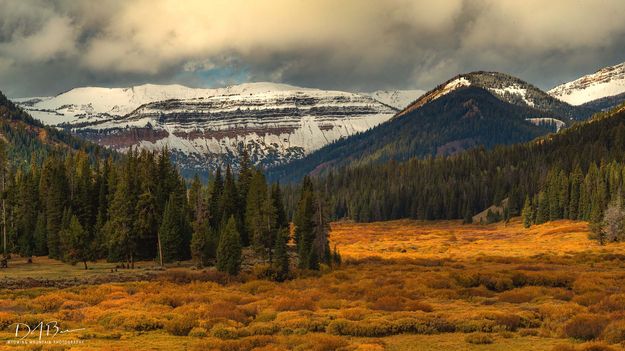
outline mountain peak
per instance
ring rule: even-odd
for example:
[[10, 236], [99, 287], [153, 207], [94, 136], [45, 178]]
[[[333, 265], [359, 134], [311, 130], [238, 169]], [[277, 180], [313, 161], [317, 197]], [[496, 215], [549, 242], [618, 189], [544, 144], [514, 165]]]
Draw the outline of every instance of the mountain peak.
[[583, 119], [589, 117], [591, 112], [584, 109], [577, 109], [565, 103], [554, 98], [533, 85], [526, 82], [519, 78], [503, 73], [498, 72], [476, 71], [458, 75], [454, 77], [425, 94], [412, 104], [400, 112], [397, 116], [406, 114], [418, 108], [443, 96], [461, 88], [469, 86], [485, 89], [499, 99], [505, 102], [522, 107], [527, 107], [536, 110], [536, 118], [547, 117], [558, 117], [566, 119]]
[[625, 62], [616, 65], [603, 68], [592, 74], [583, 76], [573, 81], [559, 85], [548, 91], [548, 93], [555, 97], [572, 105], [581, 105], [594, 100], [613, 96], [625, 93]]

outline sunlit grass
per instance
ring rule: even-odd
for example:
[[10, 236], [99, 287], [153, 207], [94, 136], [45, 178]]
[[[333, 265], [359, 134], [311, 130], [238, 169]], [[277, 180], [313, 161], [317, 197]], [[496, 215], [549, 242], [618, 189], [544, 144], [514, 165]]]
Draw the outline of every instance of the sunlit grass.
[[[587, 223], [560, 221], [525, 229], [519, 223], [463, 226], [457, 222], [430, 222], [396, 221], [370, 224], [335, 223], [331, 235], [346, 263], [335, 271], [324, 268], [321, 273], [296, 272], [296, 279], [281, 283], [257, 279], [249, 272], [233, 280], [212, 270], [170, 269], [149, 281], [80, 285], [63, 289], [42, 288], [0, 289], [0, 351], [21, 349], [3, 342], [14, 338], [9, 327], [16, 322], [59, 321], [64, 329], [86, 328], [62, 337], [81, 339], [83, 344], [57, 348], [76, 350], [553, 350], [597, 350], [620, 349], [625, 336], [625, 245], [601, 246], [587, 239]], [[34, 264], [12, 262], [12, 268], [1, 273], [17, 280], [32, 276], [67, 279], [109, 275], [114, 264], [99, 262], [88, 270], [37, 257]], [[153, 262], [145, 262], [137, 272], [153, 266]], [[118, 270], [118, 274], [135, 274], [130, 270]]]

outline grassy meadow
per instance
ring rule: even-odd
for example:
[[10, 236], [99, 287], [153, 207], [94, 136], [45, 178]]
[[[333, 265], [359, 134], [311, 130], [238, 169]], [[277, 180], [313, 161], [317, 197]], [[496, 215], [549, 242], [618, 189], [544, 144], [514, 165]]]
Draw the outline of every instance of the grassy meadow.
[[[383, 350], [534, 350], [581, 351], [622, 350], [625, 339], [625, 244], [600, 245], [588, 239], [587, 224], [583, 222], [557, 221], [525, 229], [517, 219], [508, 224], [464, 225], [457, 221], [423, 222], [403, 220], [368, 224], [333, 223], [330, 239], [342, 254], [343, 266], [318, 272], [295, 272], [292, 280], [278, 283], [257, 278], [263, 267], [257, 267], [233, 279], [211, 269], [197, 270], [187, 266], [171, 267], [162, 272], [150, 270], [151, 262], [139, 263], [137, 269], [112, 272], [114, 264], [99, 262], [89, 270], [39, 258], [29, 265], [15, 258], [8, 270], [0, 270], [0, 282], [24, 280], [25, 288], [0, 287], [0, 350]], [[41, 321], [58, 321], [62, 330], [76, 330], [54, 337], [58, 340], [74, 340], [75, 344], [14, 345], [6, 342], [16, 339], [13, 323], [35, 325]], [[74, 282], [64, 288], [26, 285], [33, 278]], [[111, 282], [91, 283], [92, 279], [112, 277]], [[144, 279], [143, 272], [152, 272], [149, 280]], [[36, 341], [38, 337], [30, 336], [24, 340]]]

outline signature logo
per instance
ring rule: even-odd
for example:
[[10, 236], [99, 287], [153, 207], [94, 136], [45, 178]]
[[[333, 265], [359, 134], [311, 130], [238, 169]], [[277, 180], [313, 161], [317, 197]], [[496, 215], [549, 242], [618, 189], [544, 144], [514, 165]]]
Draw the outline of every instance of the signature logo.
[[33, 326], [26, 323], [15, 323], [10, 326], [15, 326], [15, 339], [6, 341], [9, 344], [40, 344], [44, 343], [65, 344], [77, 344], [85, 342], [81, 340], [68, 340], [54, 339], [58, 336], [80, 331], [84, 330], [87, 328], [69, 329], [64, 329], [60, 327], [58, 321], [41, 321]]

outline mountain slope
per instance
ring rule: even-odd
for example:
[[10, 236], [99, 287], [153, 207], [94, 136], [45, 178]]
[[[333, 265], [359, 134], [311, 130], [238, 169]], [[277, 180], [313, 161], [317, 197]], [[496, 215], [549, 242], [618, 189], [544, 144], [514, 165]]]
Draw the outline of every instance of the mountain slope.
[[9, 161], [16, 167], [26, 166], [33, 157], [38, 161], [42, 161], [50, 152], [66, 152], [72, 150], [82, 150], [90, 154], [98, 154], [103, 156], [115, 154], [92, 143], [83, 141], [67, 132], [44, 126], [42, 123], [36, 120], [23, 110], [8, 99], [0, 92], [0, 139], [6, 143], [6, 150]]
[[[529, 211], [535, 214], [533, 221], [539, 224], [552, 219], [597, 220], [611, 199], [622, 197], [621, 186], [625, 169], [625, 104], [619, 110], [603, 113], [588, 121], [581, 122], [558, 133], [548, 135], [526, 143], [498, 147], [488, 150], [477, 148], [453, 156], [428, 159], [413, 158], [404, 162], [385, 162], [345, 166], [316, 179], [318, 189], [324, 191], [325, 207], [334, 219], [347, 218], [358, 221], [380, 221], [404, 218], [427, 219], [463, 219], [470, 221], [473, 215], [507, 198], [510, 215], [519, 215], [527, 198]], [[291, 196], [288, 201], [295, 203], [297, 197]]]
[[438, 97], [398, 115], [389, 121], [371, 130], [331, 144], [301, 160], [269, 170], [271, 177], [287, 181], [296, 180], [309, 172], [318, 173], [328, 168], [334, 168], [344, 165], [354, 165], [391, 160], [405, 160], [409, 158], [452, 154], [479, 145], [490, 147], [501, 144], [511, 144], [529, 140], [554, 130], [553, 126], [532, 123], [526, 120], [536, 116], [539, 112], [531, 108], [519, 106], [502, 101], [485, 89], [473, 86], [462, 86], [450, 91], [446, 91]]
[[226, 163], [237, 164], [239, 153], [246, 147], [254, 163], [263, 166], [282, 164], [301, 157], [333, 141], [371, 128], [391, 118], [398, 110], [363, 94], [302, 88], [282, 84], [264, 83], [248, 83], [219, 89], [193, 89], [180, 86], [143, 86], [125, 89], [83, 88], [75, 89], [53, 98], [21, 99], [22, 106], [47, 123], [70, 130], [75, 134], [97, 143], [123, 152], [132, 147], [140, 147], [152, 150], [168, 147], [177, 163], [185, 174], [204, 173]]
[[[625, 87], [625, 63], [621, 63], [613, 66], [603, 68], [592, 74], [586, 75], [570, 82], [559, 85], [548, 91], [549, 94], [572, 105], [583, 105], [598, 100], [615, 96], [620, 95], [621, 97], [611, 102], [615, 106], [624, 99]], [[611, 107], [604, 104], [604, 108]]]

